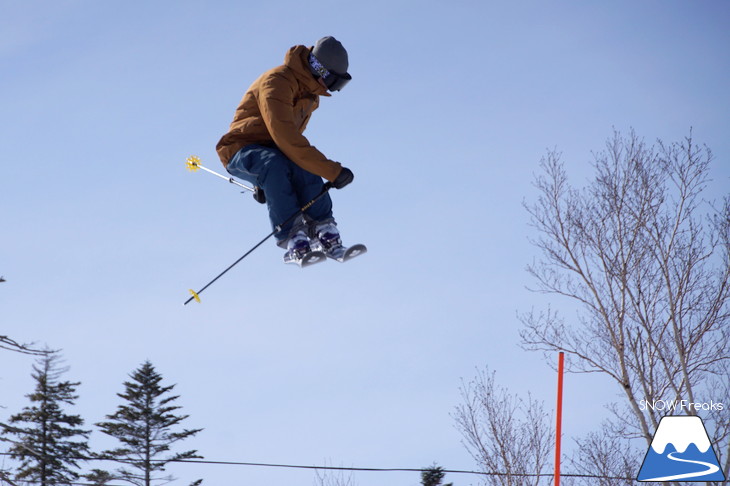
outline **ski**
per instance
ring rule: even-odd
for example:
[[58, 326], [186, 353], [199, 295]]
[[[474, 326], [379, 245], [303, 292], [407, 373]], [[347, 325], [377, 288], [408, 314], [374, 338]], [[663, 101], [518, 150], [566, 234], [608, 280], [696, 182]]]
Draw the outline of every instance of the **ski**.
[[334, 248], [328, 252], [325, 253], [327, 257], [342, 263], [346, 262], [354, 258], [367, 252], [367, 247], [362, 244], [357, 244], [347, 247], [341, 246]]

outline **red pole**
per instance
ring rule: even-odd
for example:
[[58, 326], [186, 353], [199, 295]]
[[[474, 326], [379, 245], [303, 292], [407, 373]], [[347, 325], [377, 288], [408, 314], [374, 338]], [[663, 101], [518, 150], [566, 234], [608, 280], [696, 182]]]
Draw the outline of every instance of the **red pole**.
[[555, 466], [554, 481], [554, 486], [559, 486], [560, 484], [561, 447], [562, 419], [562, 405], [563, 383], [564, 357], [564, 353], [560, 351], [558, 362], [558, 376], [557, 395], [556, 428]]

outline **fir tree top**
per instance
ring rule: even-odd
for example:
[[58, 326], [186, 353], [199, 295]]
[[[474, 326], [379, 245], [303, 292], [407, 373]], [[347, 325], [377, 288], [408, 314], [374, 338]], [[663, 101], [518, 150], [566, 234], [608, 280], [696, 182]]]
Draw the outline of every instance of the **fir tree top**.
[[154, 471], [163, 471], [168, 463], [185, 459], [200, 458], [196, 450], [167, 454], [175, 443], [195, 435], [203, 429], [178, 429], [181, 424], [189, 415], [175, 415], [181, 407], [173, 404], [180, 396], [170, 394], [176, 385], [162, 386], [162, 377], [149, 361], [145, 361], [141, 366], [130, 375], [131, 381], [124, 382], [124, 392], [117, 395], [126, 402], [118, 406], [116, 413], [106, 416], [107, 421], [96, 424], [104, 433], [117, 439], [123, 445], [119, 448], [103, 452], [101, 457], [122, 462], [135, 468], [138, 472], [122, 469], [118, 471], [121, 478], [138, 485], [149, 486], [155, 480], [170, 480], [170, 478], [153, 478]]
[[27, 395], [32, 404], [24, 408], [21, 412], [10, 417], [11, 426], [4, 426], [3, 435], [12, 435], [16, 437], [9, 451], [12, 458], [19, 460], [20, 464], [15, 475], [15, 479], [38, 482], [43, 485], [58, 484], [74, 481], [80, 477], [77, 471], [79, 461], [88, 456], [89, 449], [87, 439], [90, 432], [80, 428], [84, 422], [80, 416], [66, 413], [61, 404], [73, 405], [78, 397], [75, 392], [78, 382], [61, 381], [60, 376], [69, 370], [60, 366], [60, 357], [58, 353], [48, 351], [33, 367], [32, 376], [36, 383], [34, 392]]

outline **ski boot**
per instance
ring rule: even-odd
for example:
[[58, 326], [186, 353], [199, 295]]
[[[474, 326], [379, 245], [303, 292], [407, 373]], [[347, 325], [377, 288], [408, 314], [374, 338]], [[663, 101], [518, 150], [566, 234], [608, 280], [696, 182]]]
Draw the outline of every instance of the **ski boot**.
[[304, 267], [318, 263], [325, 260], [326, 256], [324, 252], [317, 250], [313, 250], [310, 245], [309, 239], [303, 231], [298, 231], [291, 237], [287, 243], [287, 250], [283, 257], [284, 263], [292, 263]]
[[361, 244], [354, 245], [350, 247], [345, 247], [342, 243], [338, 229], [334, 223], [327, 223], [316, 226], [315, 231], [315, 238], [313, 238], [313, 248], [323, 252], [328, 257], [340, 262], [344, 262], [366, 252], [367, 248]]

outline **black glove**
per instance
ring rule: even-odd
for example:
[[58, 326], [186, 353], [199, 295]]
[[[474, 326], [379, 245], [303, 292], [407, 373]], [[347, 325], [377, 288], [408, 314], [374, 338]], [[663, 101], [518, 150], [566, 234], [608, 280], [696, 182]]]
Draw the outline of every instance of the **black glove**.
[[255, 200], [261, 204], [265, 204], [266, 203], [266, 199], [265, 194], [262, 188], [255, 186], [254, 189], [253, 196], [254, 200]]
[[343, 167], [340, 173], [337, 177], [332, 183], [333, 187], [337, 189], [341, 189], [353, 181], [354, 175], [350, 169]]

